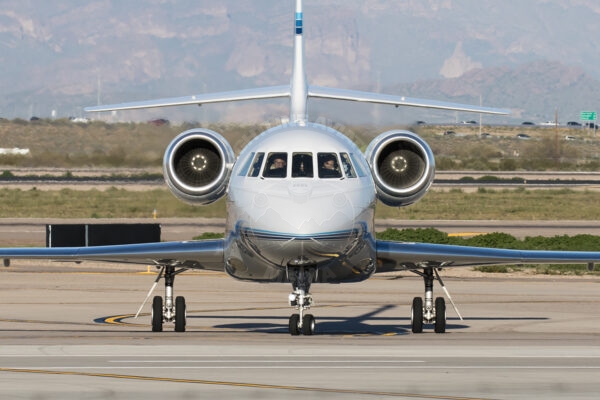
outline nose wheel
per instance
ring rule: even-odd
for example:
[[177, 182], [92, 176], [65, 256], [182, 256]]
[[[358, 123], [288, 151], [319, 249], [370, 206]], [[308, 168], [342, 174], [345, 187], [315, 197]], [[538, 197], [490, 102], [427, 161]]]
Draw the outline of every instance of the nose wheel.
[[293, 314], [289, 320], [289, 331], [292, 336], [297, 336], [301, 334], [307, 336], [313, 335], [315, 331], [316, 322], [314, 316], [311, 314], [305, 314], [301, 319], [299, 314]]
[[289, 331], [292, 336], [297, 336], [301, 334], [307, 336], [314, 335], [316, 323], [313, 314], [307, 314], [301, 319], [299, 314], [293, 314], [289, 320]]
[[313, 302], [311, 294], [305, 294], [303, 291], [297, 290], [289, 295], [289, 305], [294, 307], [300, 312], [291, 315], [289, 319], [289, 331], [292, 336], [297, 336], [301, 334], [307, 336], [314, 334], [316, 324], [314, 316], [311, 314], [304, 314], [305, 310], [309, 309]]

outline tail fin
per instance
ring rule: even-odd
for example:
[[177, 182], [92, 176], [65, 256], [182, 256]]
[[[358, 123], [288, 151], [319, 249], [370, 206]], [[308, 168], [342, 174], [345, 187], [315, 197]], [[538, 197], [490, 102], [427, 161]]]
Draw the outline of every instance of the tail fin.
[[303, 29], [303, 21], [302, 0], [296, 0], [295, 19], [294, 54], [291, 83], [290, 115], [290, 122], [306, 123], [307, 119], [307, 110], [308, 88], [307, 80], [305, 71], [304, 54]]

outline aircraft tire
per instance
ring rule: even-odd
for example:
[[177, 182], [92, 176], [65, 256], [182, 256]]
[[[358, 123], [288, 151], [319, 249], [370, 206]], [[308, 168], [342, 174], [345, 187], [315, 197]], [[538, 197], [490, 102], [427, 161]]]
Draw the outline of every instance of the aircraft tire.
[[163, 332], [163, 300], [161, 296], [156, 296], [153, 298], [152, 309], [152, 332]]
[[315, 330], [315, 319], [313, 315], [311, 314], [307, 314], [303, 316], [302, 334], [306, 336], [313, 335], [313, 334]]
[[289, 333], [293, 336], [297, 336], [300, 334], [299, 323], [300, 319], [299, 314], [292, 314], [289, 320]]
[[186, 326], [186, 304], [184, 296], [177, 296], [175, 302], [175, 332], [185, 332]]
[[412, 302], [411, 317], [411, 328], [413, 333], [422, 333], [423, 329], [423, 299], [420, 297], [415, 297]]
[[445, 299], [442, 297], [437, 297], [435, 300], [435, 307], [436, 311], [435, 322], [434, 327], [435, 333], [445, 333], [446, 329], [446, 308]]

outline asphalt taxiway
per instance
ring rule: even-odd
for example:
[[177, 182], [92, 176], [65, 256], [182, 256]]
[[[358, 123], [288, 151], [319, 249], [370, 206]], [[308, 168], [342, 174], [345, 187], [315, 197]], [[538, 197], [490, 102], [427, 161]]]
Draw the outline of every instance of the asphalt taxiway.
[[[312, 285], [316, 305], [311, 311], [317, 319], [316, 335], [293, 337], [286, 332], [290, 309], [287, 305], [288, 284], [263, 285], [236, 281], [220, 273], [186, 273], [176, 276], [175, 295], [185, 295], [188, 307], [187, 332], [177, 334], [166, 324], [164, 333], [151, 333], [148, 303], [138, 319], [132, 318], [157, 275], [146, 267], [83, 263], [79, 265], [15, 261], [10, 268], [2, 268], [0, 298], [0, 397], [32, 399], [130, 399], [253, 398], [270, 399], [293, 398], [380, 398], [461, 399], [597, 398], [600, 388], [600, 277], [541, 277], [496, 275], [486, 276], [461, 270], [444, 270], [446, 284], [465, 319], [461, 321], [448, 303], [448, 333], [436, 335], [430, 328], [420, 335], [410, 333], [410, 303], [413, 296], [422, 296], [423, 280], [408, 274], [381, 275], [360, 284], [336, 285]], [[160, 285], [155, 294], [163, 294]]]

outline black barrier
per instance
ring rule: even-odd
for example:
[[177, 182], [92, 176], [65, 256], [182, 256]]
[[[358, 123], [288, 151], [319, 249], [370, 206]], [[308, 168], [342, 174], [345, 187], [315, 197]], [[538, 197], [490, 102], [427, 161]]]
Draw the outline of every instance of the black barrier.
[[153, 243], [161, 241], [161, 228], [160, 224], [46, 224], [46, 247], [81, 247], [111, 245], [145, 243]]

